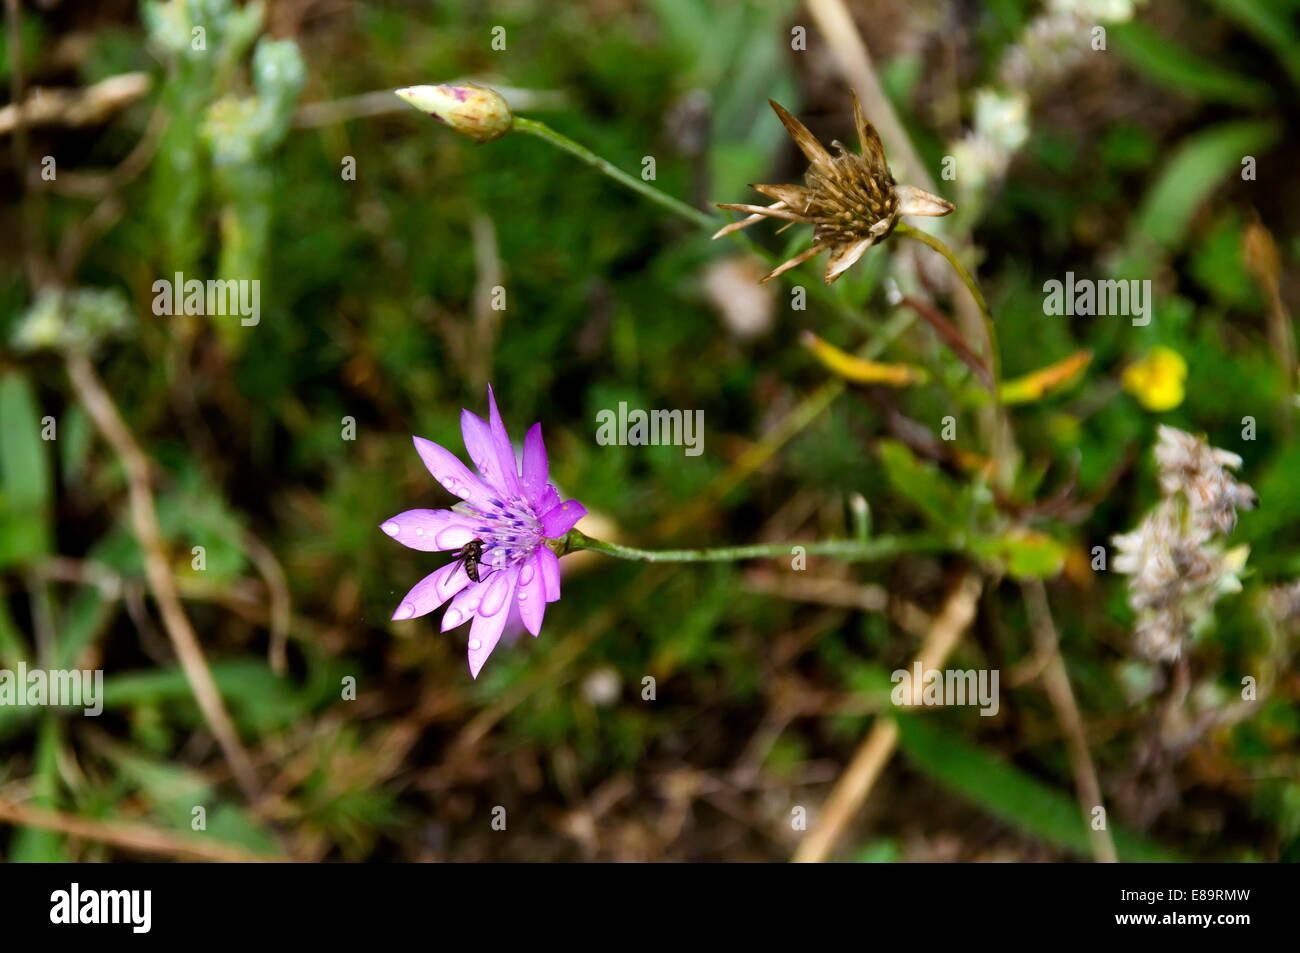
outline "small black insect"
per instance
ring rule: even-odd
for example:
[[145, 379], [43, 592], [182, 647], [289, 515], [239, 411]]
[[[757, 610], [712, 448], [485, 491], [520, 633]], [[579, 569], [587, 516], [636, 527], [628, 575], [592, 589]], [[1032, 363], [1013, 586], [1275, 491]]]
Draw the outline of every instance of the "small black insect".
[[476, 583], [481, 582], [480, 569], [482, 565], [483, 543], [482, 539], [473, 539], [455, 553], [455, 557], [463, 567], [469, 579]]

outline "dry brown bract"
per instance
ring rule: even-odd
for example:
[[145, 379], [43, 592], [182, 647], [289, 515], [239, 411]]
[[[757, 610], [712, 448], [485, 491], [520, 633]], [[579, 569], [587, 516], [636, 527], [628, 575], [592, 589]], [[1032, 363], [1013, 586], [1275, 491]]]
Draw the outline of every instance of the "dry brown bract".
[[719, 238], [769, 217], [814, 225], [813, 246], [774, 269], [761, 280], [768, 281], [827, 249], [831, 252], [824, 279], [829, 285], [861, 258], [866, 249], [888, 236], [903, 215], [946, 216], [956, 206], [923, 190], [895, 182], [887, 164], [882, 143], [876, 129], [865, 118], [857, 97], [853, 96], [854, 117], [862, 155], [851, 154], [837, 140], [832, 143], [839, 153], [833, 157], [798, 119], [773, 100], [768, 101], [793, 139], [812, 164], [805, 175], [806, 185], [752, 185], [754, 189], [778, 201], [771, 205], [719, 204], [719, 208], [751, 213], [747, 218], [724, 227], [712, 237]]

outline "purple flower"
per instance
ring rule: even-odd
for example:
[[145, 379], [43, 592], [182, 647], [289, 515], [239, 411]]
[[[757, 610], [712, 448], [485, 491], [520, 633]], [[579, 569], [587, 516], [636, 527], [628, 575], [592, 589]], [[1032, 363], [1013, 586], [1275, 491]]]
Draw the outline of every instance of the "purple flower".
[[587, 512], [575, 499], [563, 502], [549, 481], [549, 465], [539, 422], [534, 424], [525, 436], [521, 466], [517, 460], [489, 385], [489, 421], [462, 410], [462, 439], [480, 474], [475, 476], [453, 453], [422, 437], [413, 437], [417, 451], [436, 480], [461, 501], [451, 509], [416, 509], [402, 512], [380, 525], [384, 532], [404, 545], [422, 551], [458, 551], [458, 558], [422, 579], [404, 596], [391, 619], [404, 621], [428, 614], [450, 600], [441, 627], [444, 632], [472, 620], [468, 646], [469, 668], [475, 678], [499, 641], [510, 617], [516, 613], [531, 634], [539, 635], [547, 603], [560, 599], [560, 571], [558, 559], [545, 540], [562, 538]]

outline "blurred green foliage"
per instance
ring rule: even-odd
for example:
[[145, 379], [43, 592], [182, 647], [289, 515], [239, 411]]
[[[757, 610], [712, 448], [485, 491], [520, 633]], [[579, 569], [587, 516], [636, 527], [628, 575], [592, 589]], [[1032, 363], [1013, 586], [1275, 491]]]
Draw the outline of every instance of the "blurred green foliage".
[[[949, 664], [1003, 671], [1004, 717], [949, 711], [906, 715], [898, 769], [931, 813], [894, 787], [842, 855], [866, 863], [925, 857], [925, 837], [980, 817], [1014, 851], [1028, 839], [1062, 858], [1088, 855], [1060, 730], [1038, 684], [1009, 677], [1035, 653], [1016, 580], [1047, 577], [1065, 656], [1106, 791], [1175, 792], [1151, 815], [1116, 802], [1115, 840], [1123, 859], [1300, 859], [1295, 648], [1265, 620], [1266, 590], [1300, 576], [1295, 380], [1279, 367], [1268, 297], [1241, 254], [1246, 230], [1262, 222], [1290, 270], [1300, 249], [1295, 197], [1297, 5], [1281, 0], [1158, 3], [1112, 33], [1086, 106], [1058, 89], [1036, 99], [1028, 138], [970, 236], [981, 282], [998, 322], [1007, 379], [1090, 350], [1082, 382], [1013, 409], [1023, 463], [1007, 502], [947, 451], [930, 458], [904, 438], [954, 416], [957, 450], [977, 456], [985, 391], [891, 293], [903, 241], [882, 244], [836, 286], [793, 311], [789, 287], [765, 287], [772, 325], [747, 337], [724, 321], [709, 283], [713, 268], [739, 254], [536, 140], [517, 135], [476, 147], [410, 110], [351, 115], [347, 97], [466, 76], [560, 99], [536, 115], [632, 174], [654, 156], [657, 188], [694, 203], [753, 201], [748, 182], [796, 181], [804, 167], [765, 102], [787, 103], [825, 140], [852, 138], [845, 89], [815, 29], [806, 52], [790, 51], [790, 28], [809, 19], [779, 2], [353, 4], [307, 21], [232, 0], [145, 0], [136, 19], [94, 24], [73, 77], [54, 64], [55, 22], [28, 10], [19, 27], [28, 82], [92, 82], [132, 68], [151, 72], [152, 92], [101, 127], [30, 131], [29, 157], [56, 154], [61, 174], [114, 167], [143, 140], [149, 159], [55, 291], [39, 288], [12, 252], [0, 280], [0, 668], [25, 661], [106, 670], [103, 718], [0, 708], [0, 795], [107, 821], [132, 819], [191, 835], [194, 806], [205, 806], [209, 840], [307, 859], [785, 858], [791, 849], [790, 806], [818, 804], [889, 692], [888, 673], [911, 662], [917, 641], [886, 614], [764, 587], [773, 566], [646, 567], [574, 557], [540, 638], [500, 645], [476, 683], [464, 671], [464, 632], [438, 633], [437, 617], [390, 624], [399, 596], [444, 559], [396, 547], [376, 526], [400, 509], [446, 504], [410, 446], [415, 433], [460, 451], [459, 409], [483, 410], [485, 372], [515, 438], [541, 419], [556, 482], [628, 543], [704, 545], [851, 536], [850, 493], [870, 501], [872, 534], [937, 531], [946, 550], [851, 568], [813, 559], [808, 576], [934, 613], [960, 564], [991, 574], [977, 624]], [[1252, 546], [1245, 592], [1222, 600], [1191, 656], [1197, 692], [1229, 703], [1245, 675], [1267, 671], [1271, 697], [1247, 720], [1201, 739], [1196, 755], [1136, 773], [1139, 744], [1150, 743], [1163, 675], [1133, 660], [1123, 576], [1088, 569], [1092, 548], [1133, 527], [1158, 494], [1149, 449], [1160, 421], [1196, 432], [1245, 458], [1241, 475], [1262, 497], [1231, 538]], [[158, 513], [171, 564], [219, 688], [274, 802], [255, 808], [239, 797], [157, 620], [127, 508], [126, 477], [64, 376], [58, 351], [87, 350], [153, 465]], [[971, 97], [1039, 11], [1023, 0], [947, 9], [942, 32], [900, 3], [875, 53], [885, 88], [932, 174], [969, 119]], [[738, 460], [827, 379], [797, 338], [805, 327], [850, 352], [878, 340], [882, 359], [925, 366], [932, 382], [897, 392], [848, 388], [753, 474], [731, 482]], [[1154, 319], [1044, 317], [1042, 282], [1065, 275], [1153, 279]], [[595, 413], [618, 406], [705, 409], [706, 453], [595, 444]], [[262, 320], [153, 313], [153, 281], [174, 275], [260, 280]], [[108, 199], [55, 188], [31, 195], [24, 245], [50, 258]], [[1119, 385], [1123, 369], [1162, 344], [1190, 366], [1184, 403], [1152, 415]], [[0, 835], [8, 860], [117, 859], [119, 851], [30, 827]], [[272, 668], [277, 570], [292, 604], [287, 670]], [[748, 234], [776, 255], [803, 248], [806, 228], [776, 237], [763, 225]], [[498, 275], [509, 301], [484, 331], [484, 284]], [[489, 810], [509, 805], [511, 838], [491, 833]], [[302, 122], [302, 104], [332, 104], [333, 118]], [[619, 688], [610, 702], [591, 686], [612, 672]]]

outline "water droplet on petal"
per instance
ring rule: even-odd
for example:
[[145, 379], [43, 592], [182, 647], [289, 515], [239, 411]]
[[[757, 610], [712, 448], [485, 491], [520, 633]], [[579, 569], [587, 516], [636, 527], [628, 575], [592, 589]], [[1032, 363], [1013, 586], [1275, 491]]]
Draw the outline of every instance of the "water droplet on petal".
[[524, 602], [527, 598], [527, 591], [521, 588], [518, 592], [518, 602]]
[[444, 627], [446, 629], [454, 628], [460, 625], [464, 620], [461, 612], [455, 608], [449, 608], [445, 614]]
[[535, 568], [532, 562], [528, 561], [521, 569], [519, 577], [519, 584], [522, 586], [528, 586], [533, 580], [535, 573]]
[[415, 613], [415, 607], [413, 603], [409, 602], [404, 602], [398, 607], [393, 616], [393, 620], [402, 620], [411, 618]]
[[384, 523], [381, 527], [384, 532], [393, 537], [397, 536], [400, 530], [400, 526], [395, 521], [389, 521]]
[[439, 532], [435, 537], [435, 542], [441, 549], [451, 549], [459, 547], [468, 541], [466, 531], [460, 527], [450, 527]]
[[478, 639], [473, 639], [469, 641], [468, 646], [470, 650], [476, 651], [481, 648], [481, 643]]

